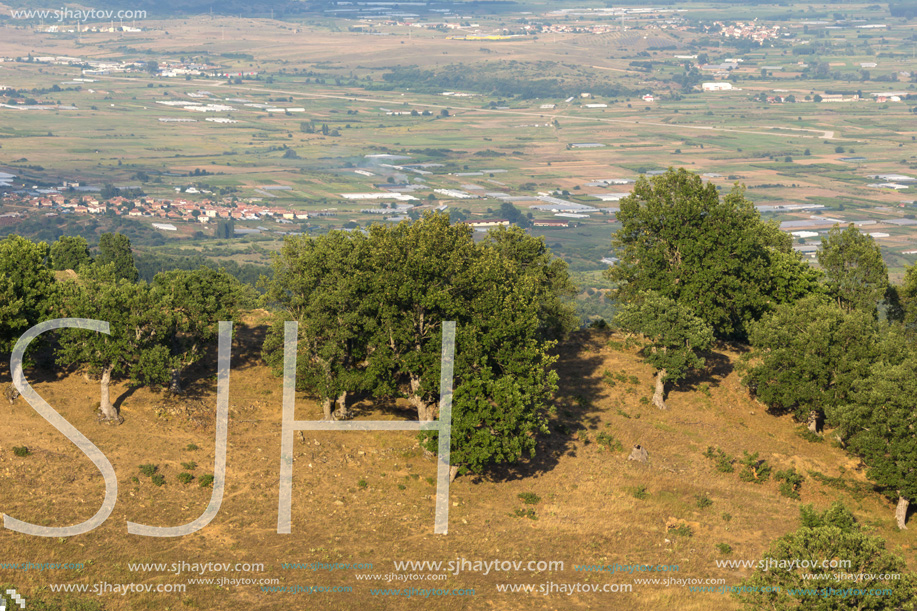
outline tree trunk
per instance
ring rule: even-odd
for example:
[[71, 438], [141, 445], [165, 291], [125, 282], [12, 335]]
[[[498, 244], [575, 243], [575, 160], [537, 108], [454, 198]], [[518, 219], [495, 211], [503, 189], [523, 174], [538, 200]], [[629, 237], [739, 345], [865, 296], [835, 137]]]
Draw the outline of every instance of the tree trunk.
[[417, 409], [419, 421], [430, 421], [434, 420], [435, 414], [435, 406], [427, 403], [418, 392], [420, 385], [420, 379], [412, 375], [410, 380], [411, 394], [408, 398], [409, 402]]
[[454, 481], [458, 474], [459, 470], [460, 467], [455, 465], [450, 465], [450, 484]]
[[111, 374], [113, 367], [109, 365], [103, 369], [100, 383], [101, 393], [100, 408], [105, 420], [110, 421], [118, 421], [118, 414], [110, 400], [110, 386]]
[[173, 368], [171, 372], [171, 377], [169, 389], [169, 392], [173, 394], [182, 394], [183, 390], [181, 384], [181, 368]]
[[899, 497], [895, 514], [898, 528], [902, 530], [907, 529], [906, 520], [910, 501], [903, 497]]
[[819, 413], [815, 410], [809, 411], [808, 424], [808, 430], [813, 433], [818, 433], [819, 427], [818, 428], [819, 420]]
[[332, 420], [332, 399], [328, 398], [323, 398], [322, 403], [324, 417], [322, 418], [327, 421]]
[[652, 401], [660, 410], [668, 410], [664, 400], [664, 380], [666, 373], [666, 369], [662, 369], [657, 371], [655, 379], [655, 390]]

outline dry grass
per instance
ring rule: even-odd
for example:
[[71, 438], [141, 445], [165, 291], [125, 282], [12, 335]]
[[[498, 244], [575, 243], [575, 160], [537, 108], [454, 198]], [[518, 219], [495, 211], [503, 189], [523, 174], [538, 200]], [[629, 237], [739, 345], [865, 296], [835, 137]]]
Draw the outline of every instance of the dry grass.
[[[219, 516], [203, 531], [177, 540], [128, 536], [125, 521], [174, 526], [195, 519], [208, 504], [210, 490], [177, 482], [182, 462], [197, 461], [197, 477], [212, 471], [214, 367], [196, 373], [186, 398], [172, 401], [145, 389], [116, 388], [125, 422], [120, 428], [97, 425], [91, 409], [98, 387], [78, 374], [51, 380], [47, 372], [31, 372], [36, 390], [106, 453], [119, 475], [119, 503], [107, 522], [92, 533], [65, 540], [36, 538], [0, 530], [5, 562], [87, 562], [85, 570], [3, 575], [28, 593], [50, 582], [183, 583], [188, 576], [129, 572], [127, 562], [263, 562], [269, 569], [262, 575], [227, 573], [224, 577], [276, 577], [285, 585], [350, 585], [352, 594], [262, 594], [257, 586], [223, 587], [192, 585], [185, 596], [159, 594], [100, 597], [108, 609], [215, 608], [244, 604], [253, 608], [394, 609], [416, 607], [416, 600], [370, 596], [370, 582], [356, 581], [353, 571], [317, 572], [281, 569], [281, 562], [373, 562], [375, 573], [392, 573], [392, 560], [564, 560], [567, 570], [550, 574], [464, 573], [444, 581], [408, 583], [414, 587], [475, 588], [474, 598], [443, 597], [426, 603], [436, 609], [733, 609], [735, 603], [722, 595], [691, 595], [684, 588], [635, 586], [633, 594], [553, 596], [496, 593], [496, 583], [629, 582], [630, 578], [573, 571], [573, 564], [678, 564], [678, 578], [721, 577], [735, 585], [745, 573], [716, 569], [717, 543], [730, 544], [733, 558], [756, 559], [773, 539], [796, 527], [799, 503], [780, 496], [775, 481], [759, 486], [719, 472], [701, 455], [709, 444], [730, 453], [759, 452], [772, 466], [865, 480], [852, 459], [828, 444], [801, 440], [790, 420], [769, 415], [748, 398], [731, 366], [737, 354], [728, 350], [715, 354], [711, 374], [669, 394], [667, 413], [640, 401], [651, 394], [651, 372], [630, 350], [607, 345], [612, 336], [598, 332], [579, 334], [561, 348], [562, 387], [552, 430], [563, 430], [544, 440], [535, 461], [481, 478], [461, 477], [452, 486], [449, 536], [433, 536], [434, 488], [425, 479], [435, 475], [435, 462], [422, 454], [412, 433], [308, 433], [295, 441], [293, 535], [275, 534], [280, 441], [281, 383], [256, 359], [264, 320], [253, 318], [236, 327], [231, 387], [227, 493]], [[84, 521], [96, 511], [104, 490], [97, 472], [79, 452], [20, 399], [11, 407], [4, 403], [0, 427], [3, 512], [21, 519], [50, 526]], [[872, 493], [859, 500], [806, 478], [801, 501], [823, 507], [839, 497], [913, 563], [915, 549], [907, 536], [894, 530], [892, 505]], [[167, 484], [156, 488], [137, 468], [144, 463], [158, 464]], [[299, 395], [297, 418], [320, 418], [318, 405]], [[630, 446], [638, 443], [650, 450], [646, 465], [626, 461]], [[394, 414], [362, 401], [360, 418], [393, 418]], [[611, 451], [596, 440], [602, 432], [622, 442], [626, 451]], [[602, 380], [605, 370], [638, 378], [610, 386]], [[14, 457], [13, 446], [29, 446], [33, 456]], [[541, 502], [526, 505], [519, 494], [536, 493]], [[519, 508], [535, 510], [535, 520], [514, 515]], [[694, 536], [674, 535], [672, 530], [686, 524]], [[697, 497], [708, 497], [713, 505], [700, 508]]]

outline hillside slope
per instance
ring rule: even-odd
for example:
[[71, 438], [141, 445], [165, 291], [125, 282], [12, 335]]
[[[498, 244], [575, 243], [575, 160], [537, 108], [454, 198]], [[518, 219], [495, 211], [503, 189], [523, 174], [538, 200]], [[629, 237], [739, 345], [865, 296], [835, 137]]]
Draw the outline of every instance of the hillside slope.
[[[166, 526], [190, 522], [206, 508], [211, 490], [177, 481], [183, 463], [196, 462], [195, 477], [212, 472], [215, 393], [215, 355], [191, 376], [188, 395], [178, 399], [121, 384], [113, 390], [126, 422], [118, 427], [97, 424], [93, 411], [99, 385], [77, 373], [56, 379], [47, 371], [26, 372], [36, 391], [103, 450], [119, 474], [119, 502], [108, 521], [93, 532], [68, 539], [46, 539], [0, 530], [5, 562], [85, 562], [82, 570], [0, 571], [0, 582], [11, 583], [28, 595], [49, 595], [48, 583], [187, 584], [187, 592], [88, 596], [108, 609], [225, 608], [230, 602], [254, 609], [408, 609], [423, 605], [438, 609], [736, 609], [736, 603], [726, 595], [692, 593], [684, 586], [635, 584], [631, 593], [538, 593], [544, 584], [631, 584], [634, 578], [722, 579], [734, 586], [751, 571], [716, 568], [717, 558], [757, 559], [773, 539], [797, 527], [799, 502], [780, 495], [774, 480], [759, 485], [741, 481], [736, 473], [721, 473], [702, 455], [709, 445], [741, 457], [743, 451], [757, 452], [776, 469], [790, 468], [842, 478], [825, 485], [808, 476], [801, 490], [802, 501], [822, 508], [839, 498], [914, 566], [913, 536], [895, 530], [892, 504], [871, 491], [856, 461], [828, 443], [805, 441], [790, 418], [769, 416], [743, 389], [733, 365], [739, 354], [728, 350], [714, 354], [709, 374], [669, 393], [667, 413], [647, 404], [652, 392], [652, 372], [618, 336], [602, 331], [579, 332], [560, 348], [561, 389], [549, 436], [532, 462], [485, 477], [461, 477], [452, 485], [449, 535], [433, 535], [435, 461], [421, 450], [409, 432], [307, 432], [295, 438], [293, 533], [276, 534], [280, 438], [281, 384], [259, 360], [260, 344], [267, 327], [262, 313], [236, 325], [231, 378], [227, 492], [219, 516], [201, 532], [174, 540], [127, 535], [125, 521]], [[89, 461], [22, 400], [0, 406], [0, 511], [23, 521], [66, 526], [95, 514], [103, 494], [102, 479]], [[396, 571], [393, 561], [452, 561], [463, 558], [472, 561], [564, 561], [564, 570], [530, 572], [465, 570], [440, 580], [425, 578], [434, 570]], [[132, 571], [127, 563], [265, 563], [264, 572]], [[188, 578], [278, 579], [281, 586], [352, 587], [350, 592], [288, 593], [264, 592], [257, 582], [243, 585], [188, 584]], [[433, 596], [421, 603], [414, 598], [373, 595], [374, 588], [474, 588], [475, 596]], [[628, 575], [576, 571], [574, 565], [678, 565], [677, 572]], [[409, 411], [362, 402], [357, 407], [358, 419], [410, 418]], [[284, 569], [282, 563], [372, 563], [372, 570]], [[319, 419], [322, 411], [311, 399], [297, 393], [297, 419]], [[158, 488], [138, 470], [143, 463], [157, 464], [166, 484]], [[536, 584], [536, 593], [498, 593], [497, 584]], [[649, 449], [646, 464], [626, 460], [634, 443]], [[356, 579], [401, 573], [398, 581]], [[518, 495], [533, 492], [541, 501], [527, 505]], [[31, 456], [15, 457], [13, 446], [28, 446]], [[716, 549], [719, 542], [732, 546], [728, 557]], [[420, 573], [426, 577], [405, 582], [403, 573]]]

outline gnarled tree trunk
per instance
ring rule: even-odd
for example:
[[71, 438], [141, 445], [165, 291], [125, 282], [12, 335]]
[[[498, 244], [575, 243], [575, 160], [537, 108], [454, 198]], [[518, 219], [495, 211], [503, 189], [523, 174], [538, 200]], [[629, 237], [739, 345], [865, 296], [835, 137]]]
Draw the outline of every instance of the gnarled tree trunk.
[[105, 420], [110, 421], [116, 421], [119, 419], [118, 414], [110, 400], [110, 387], [111, 375], [113, 367], [109, 365], [103, 369], [101, 378], [100, 387], [101, 391], [100, 408]]
[[418, 377], [411, 375], [410, 382], [411, 393], [408, 399], [411, 405], [417, 409], [419, 421], [434, 421], [436, 413], [436, 406], [425, 401], [418, 391], [420, 387], [421, 381]]
[[813, 433], [818, 433], [819, 429], [819, 414], [817, 410], [812, 410], [809, 412], [808, 423], [808, 430]]
[[324, 420], [328, 421], [332, 420], [332, 399], [326, 397], [322, 399], [323, 415]]
[[898, 528], [903, 530], [907, 529], [906, 520], [910, 501], [903, 497], [899, 497], [896, 509], [895, 515]]
[[662, 369], [657, 372], [655, 378], [655, 390], [652, 401], [659, 409], [664, 410], [668, 409], [664, 399], [665, 388], [664, 390], [664, 380], [667, 373], [665, 369]]
[[169, 392], [173, 394], [182, 394], [183, 390], [181, 384], [181, 368], [178, 367], [171, 370], [171, 375], [169, 388]]
[[338, 408], [332, 412], [332, 420], [344, 420], [349, 418], [350, 414], [347, 407], [347, 399], [348, 391], [342, 391], [337, 400]]
[[450, 483], [453, 482], [458, 474], [460, 467], [455, 465], [450, 465]]

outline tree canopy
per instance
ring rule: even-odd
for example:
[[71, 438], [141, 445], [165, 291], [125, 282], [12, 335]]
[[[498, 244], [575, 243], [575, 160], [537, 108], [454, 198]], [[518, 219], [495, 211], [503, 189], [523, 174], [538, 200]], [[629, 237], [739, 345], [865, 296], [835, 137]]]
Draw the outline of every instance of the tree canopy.
[[705, 361], [699, 354], [710, 349], [714, 340], [712, 328], [702, 319], [693, 315], [689, 309], [668, 298], [649, 291], [638, 295], [638, 301], [627, 304], [619, 311], [614, 320], [622, 329], [644, 335], [648, 341], [641, 350], [642, 358], [656, 369], [656, 393], [652, 401], [661, 409], [665, 409], [664, 396], [664, 386], [666, 382], [675, 383], [684, 378], [690, 371], [703, 368]]
[[133, 282], [138, 279], [139, 273], [135, 264], [130, 239], [125, 235], [118, 233], [105, 233], [100, 236], [99, 246], [100, 254], [95, 261], [101, 265], [112, 265], [116, 278], [123, 279]]
[[751, 202], [745, 199], [743, 188], [738, 186], [721, 198], [714, 185], [682, 168], [648, 179], [640, 177], [631, 195], [623, 199], [618, 217], [623, 226], [612, 238], [620, 262], [608, 269], [606, 276], [616, 284], [615, 294], [620, 302], [633, 301], [641, 291], [652, 290], [686, 307], [712, 327], [716, 337], [738, 339], [746, 338], [748, 324], [779, 304], [797, 299], [811, 292], [817, 285], [818, 273], [810, 268], [792, 249], [790, 235], [780, 232], [775, 222], [763, 222]]
[[35, 243], [16, 235], [11, 235], [0, 241], [0, 352], [9, 352], [22, 333], [31, 327], [47, 318], [51, 311], [56, 288], [54, 274], [45, 264], [49, 251], [48, 244], [41, 242]]
[[829, 232], [817, 253], [819, 263], [825, 271], [827, 288], [840, 306], [847, 310], [859, 309], [875, 315], [877, 306], [885, 296], [888, 288], [888, 272], [879, 247], [871, 237], [860, 232], [852, 223], [845, 228], [835, 225]]
[[78, 270], [81, 265], [92, 264], [92, 259], [86, 239], [80, 236], [62, 236], [50, 246], [50, 255], [51, 267], [55, 270]]
[[553, 260], [543, 241], [518, 230], [497, 231], [476, 245], [468, 225], [451, 225], [446, 214], [427, 214], [416, 222], [371, 226], [367, 236], [359, 232], [334, 232], [314, 238], [290, 237], [275, 260], [275, 273], [267, 297], [278, 306], [280, 314], [264, 344], [264, 359], [278, 371], [282, 361], [282, 320], [292, 318], [300, 323], [298, 386], [319, 395], [328, 419], [335, 400], [342, 404], [349, 393], [362, 393], [379, 398], [404, 399], [416, 410], [420, 420], [435, 419], [439, 395], [442, 321], [457, 322], [453, 409], [453, 463], [457, 468], [478, 472], [493, 463], [515, 461], [535, 448], [534, 434], [545, 430], [543, 413], [556, 386], [550, 338], [561, 336], [572, 328], [573, 314], [565, 299], [573, 290], [564, 264]]

